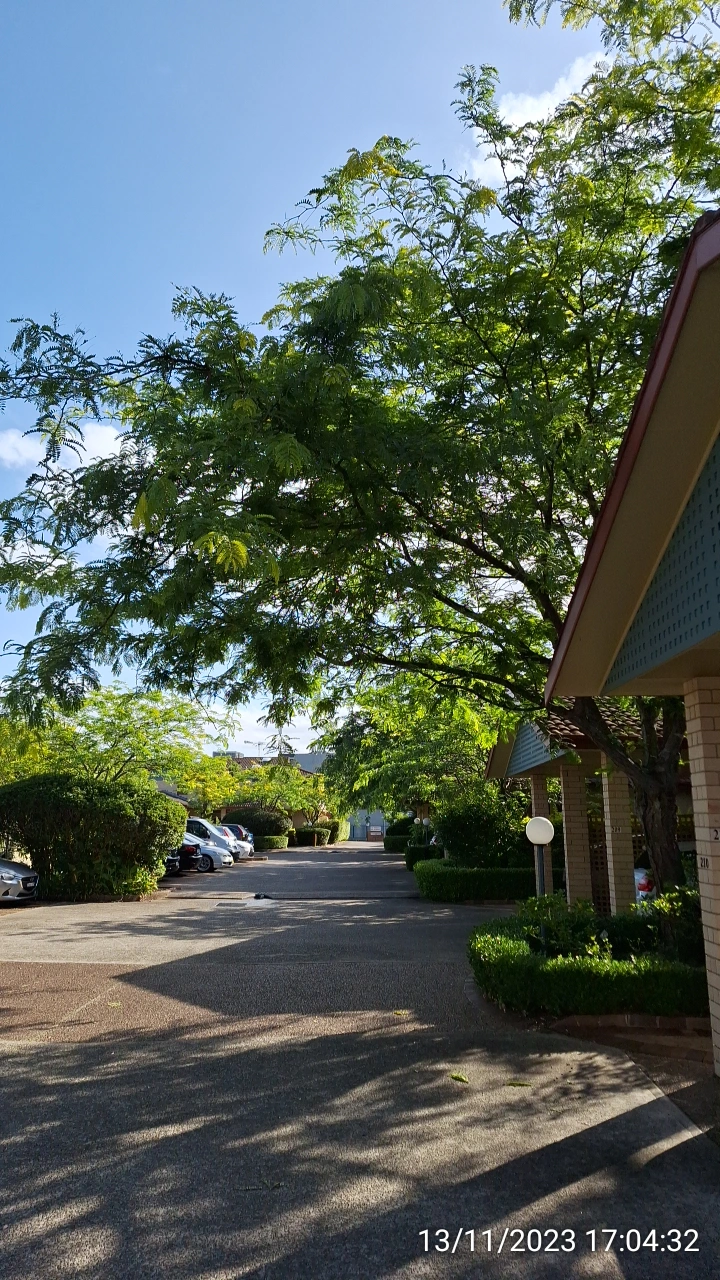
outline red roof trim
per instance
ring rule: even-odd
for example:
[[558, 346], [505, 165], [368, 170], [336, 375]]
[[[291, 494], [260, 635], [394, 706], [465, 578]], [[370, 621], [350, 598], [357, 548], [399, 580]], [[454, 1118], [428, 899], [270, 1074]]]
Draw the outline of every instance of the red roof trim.
[[661, 324], [616, 462], [613, 474], [599, 514], [598, 521], [588, 543], [584, 559], [550, 668], [545, 689], [546, 704], [552, 698], [556, 682], [605, 549], [614, 520], [623, 498], [651, 416], [669, 365], [700, 274], [708, 266], [720, 257], [720, 211], [702, 216], [695, 225], [688, 247], [666, 306]]

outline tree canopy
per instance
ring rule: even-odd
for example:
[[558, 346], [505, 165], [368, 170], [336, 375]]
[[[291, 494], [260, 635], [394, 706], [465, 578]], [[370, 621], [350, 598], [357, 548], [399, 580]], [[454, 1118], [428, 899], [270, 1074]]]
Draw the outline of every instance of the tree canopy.
[[[31, 728], [7, 714], [0, 716], [0, 783], [8, 783], [39, 774], [68, 774], [91, 782], [114, 783], [128, 780], [135, 782], [154, 777], [174, 783], [182, 793], [190, 794], [204, 812], [211, 812], [233, 797], [238, 785], [237, 775], [228, 758], [210, 756], [207, 751], [218, 742], [206, 711], [196, 702], [156, 692], [140, 693], [116, 685], [97, 688], [69, 714], [53, 707], [46, 708], [45, 723]], [[227, 717], [220, 717], [215, 729], [217, 734], [228, 728]]]
[[[718, 114], [720, 68], [711, 7], [697, 3], [625, 4], [562, 2], [566, 21], [602, 20], [609, 57], [579, 92], [542, 120], [513, 125], [499, 114], [493, 68], [465, 68], [459, 85], [458, 116], [479, 145], [479, 163], [469, 175], [429, 169], [403, 141], [386, 136], [327, 175], [296, 217], [270, 232], [269, 244], [329, 248], [338, 270], [287, 287], [259, 343], [227, 298], [182, 292], [174, 305], [181, 331], [165, 341], [147, 337], [133, 361], [95, 359], [81, 336], [31, 322], [20, 325], [4, 394], [34, 400], [49, 454], [22, 494], [2, 507], [3, 556], [0, 585], [12, 605], [43, 604], [38, 634], [22, 651], [12, 689], [15, 706], [32, 715], [39, 692], [69, 706], [94, 685], [98, 661], [135, 664], [148, 686], [219, 693], [236, 703], [267, 686], [275, 723], [286, 721], [294, 699], [308, 699], [322, 684], [330, 704], [376, 670], [418, 673], [451, 696], [462, 695], [517, 717], [538, 707], [551, 653], [683, 248], [696, 217], [715, 201], [720, 180]], [[569, 713], [631, 778], [659, 818], [659, 796], [672, 797], [683, 727], [680, 705], [644, 703], [645, 759], [637, 759], [612, 735], [596, 703], [579, 699]], [[123, 438], [119, 457], [68, 467], [64, 446], [81, 448], [82, 420], [99, 416], [116, 422]], [[515, 0], [512, 14], [536, 20], [550, 6]], [[101, 533], [109, 545], [92, 559], [92, 540]]]
[[384, 682], [368, 682], [355, 691], [351, 709], [339, 726], [328, 726], [317, 742], [329, 752], [322, 771], [348, 810], [379, 808], [390, 814], [421, 804], [439, 804], [451, 797], [455, 800], [473, 791], [484, 775], [488, 747], [493, 744], [497, 730], [491, 719], [466, 699], [444, 700], [421, 678], [401, 675]]

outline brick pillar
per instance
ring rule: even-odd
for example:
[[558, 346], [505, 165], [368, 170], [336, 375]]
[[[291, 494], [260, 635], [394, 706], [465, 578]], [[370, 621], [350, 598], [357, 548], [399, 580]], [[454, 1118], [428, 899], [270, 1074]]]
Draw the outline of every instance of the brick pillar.
[[585, 774], [582, 767], [561, 762], [560, 771], [562, 793], [567, 901], [571, 903], [579, 899], [592, 900], [592, 888]]
[[[549, 806], [546, 776], [531, 774], [530, 779], [531, 783], [532, 817], [549, 817]], [[551, 846], [547, 844], [544, 848], [544, 866], [545, 894], [553, 894], [553, 885]], [[536, 893], [539, 893], [539, 886], [537, 880], [537, 858], [535, 862], [536, 878]]]
[[713, 1041], [715, 1072], [720, 1076], [720, 677], [699, 677], [685, 683], [684, 691], [697, 853], [698, 876], [701, 902]]
[[[629, 783], [625, 774], [609, 766], [611, 771], [602, 773], [605, 833], [611, 910], [613, 915], [626, 910], [635, 903], [634, 864]], [[604, 771], [608, 769], [608, 762], [603, 755], [602, 766]]]

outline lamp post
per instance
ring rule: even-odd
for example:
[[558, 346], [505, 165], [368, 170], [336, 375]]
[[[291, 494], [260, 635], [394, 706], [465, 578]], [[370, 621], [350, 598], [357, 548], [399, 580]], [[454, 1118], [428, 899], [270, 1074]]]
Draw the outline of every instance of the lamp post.
[[526, 835], [535, 848], [536, 872], [538, 891], [538, 896], [545, 896], [545, 888], [544, 847], [550, 843], [554, 836], [554, 826], [546, 817], [533, 817], [527, 824], [525, 830]]

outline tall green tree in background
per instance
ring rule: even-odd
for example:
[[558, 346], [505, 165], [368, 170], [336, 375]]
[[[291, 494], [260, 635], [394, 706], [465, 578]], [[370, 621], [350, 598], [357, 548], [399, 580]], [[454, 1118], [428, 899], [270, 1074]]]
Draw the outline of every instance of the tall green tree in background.
[[[2, 513], [6, 555], [0, 579], [11, 605], [44, 604], [38, 635], [22, 652], [12, 691], [15, 707], [33, 715], [38, 691], [70, 704], [94, 685], [98, 660], [136, 664], [149, 687], [201, 690], [240, 702], [264, 685], [272, 691], [271, 716], [281, 726], [295, 701], [324, 692], [338, 706], [373, 671], [418, 674], [451, 697], [463, 696], [514, 718], [540, 707], [548, 662], [678, 264], [694, 220], [716, 197], [720, 174], [717, 116], [720, 76], [710, 5], [627, 5], [565, 4], [568, 21], [601, 20], [609, 61], [547, 119], [516, 126], [501, 118], [493, 68], [465, 69], [459, 86], [458, 115], [479, 146], [478, 170], [468, 176], [430, 170], [398, 139], [384, 138], [328, 175], [295, 219], [273, 231], [270, 243], [329, 247], [338, 271], [288, 287], [270, 320], [277, 328], [258, 345], [227, 299], [183, 293], [174, 308], [184, 330], [167, 341], [146, 338], [135, 361], [98, 361], [79, 337], [29, 322], [20, 328], [4, 393], [33, 400], [49, 444], [46, 463]], [[659, 880], [678, 878], [674, 795], [683, 724], [680, 701], [637, 701], [644, 748], [634, 754], [616, 737], [593, 699], [577, 699], [567, 712], [632, 780]], [[120, 456], [87, 466], [68, 466], [63, 445], [77, 444], [88, 415], [114, 419], [124, 436]], [[111, 541], [95, 561], [83, 549], [100, 532]], [[538, 18], [543, 7], [517, 1], [513, 16]]]
[[65, 773], [97, 782], [141, 781], [153, 777], [176, 784], [180, 792], [190, 794], [203, 812], [211, 812], [234, 797], [238, 784], [238, 776], [227, 757], [206, 754], [218, 741], [218, 736], [230, 727], [226, 716], [212, 726], [204, 709], [192, 701], [156, 692], [140, 693], [115, 685], [96, 689], [69, 713], [49, 706], [43, 725], [29, 726], [6, 714], [0, 716], [0, 780], [2, 784], [42, 773]]
[[438, 696], [432, 685], [422, 677], [401, 675], [384, 682], [367, 681], [354, 691], [352, 709], [339, 726], [328, 726], [317, 742], [329, 752], [322, 771], [348, 811], [380, 808], [390, 815], [414, 805], [428, 803], [435, 805], [450, 796], [455, 800], [472, 791], [475, 784], [483, 778], [489, 748], [495, 740], [498, 725], [475, 704], [460, 697], [450, 700]]

